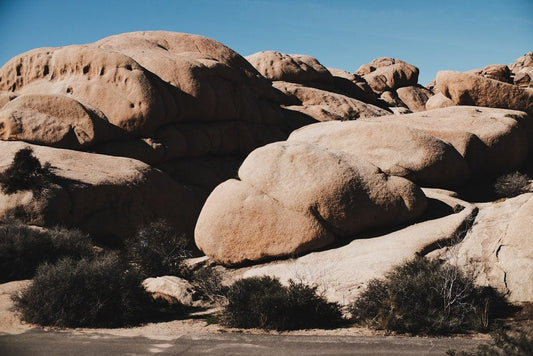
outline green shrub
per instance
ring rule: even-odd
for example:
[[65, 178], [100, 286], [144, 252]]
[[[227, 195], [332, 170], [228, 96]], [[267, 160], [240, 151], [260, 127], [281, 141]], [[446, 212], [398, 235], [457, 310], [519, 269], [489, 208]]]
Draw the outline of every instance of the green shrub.
[[77, 230], [69, 230], [61, 228], [55, 228], [47, 230], [37, 228], [24, 225], [18, 222], [14, 222], [0, 225], [0, 283], [15, 280], [31, 278], [40, 264], [46, 262], [52, 263], [63, 257], [69, 256], [76, 259], [93, 256], [94, 250], [89, 237]]
[[508, 174], [502, 176], [497, 179], [494, 185], [494, 190], [497, 195], [501, 198], [511, 198], [527, 192], [529, 184], [529, 179], [528, 175], [516, 171], [512, 173]]
[[139, 268], [143, 275], [148, 276], [176, 275], [180, 277], [184, 272], [183, 260], [191, 255], [187, 248], [187, 240], [185, 234], [178, 234], [174, 230], [168, 223], [163, 220], [158, 220], [144, 227], [139, 230], [134, 238], [127, 247], [127, 253], [130, 260]]
[[330, 303], [316, 293], [316, 289], [303, 284], [290, 281], [288, 287], [283, 286], [278, 279], [266, 276], [262, 277], [256, 277], [239, 280], [229, 287], [227, 295], [228, 302], [222, 318], [225, 325], [232, 327], [289, 330], [312, 328], [325, 328], [339, 326], [343, 320], [339, 306], [335, 303]]
[[151, 298], [141, 286], [142, 278], [136, 271], [129, 268], [127, 264], [115, 254], [107, 254], [97, 258], [76, 260], [69, 258], [60, 259], [56, 264], [44, 264], [39, 267], [32, 284], [18, 295], [13, 296], [16, 308], [20, 313], [23, 320], [41, 325], [69, 327], [112, 327], [136, 324], [146, 319], [147, 313], [151, 312]]
[[351, 306], [351, 312], [355, 322], [365, 324], [371, 327], [404, 333], [419, 334], [444, 334], [457, 333], [473, 330], [483, 331], [487, 329], [496, 311], [505, 309], [506, 304], [503, 298], [491, 288], [475, 287], [473, 277], [466, 276], [458, 267], [423, 258], [419, 258], [396, 267], [382, 279], [375, 279], [370, 281], [366, 289], [361, 295]]
[[38, 193], [48, 182], [51, 176], [51, 170], [49, 162], [42, 166], [39, 160], [33, 155], [33, 151], [31, 147], [26, 147], [16, 152], [10, 166], [2, 173], [0, 173], [0, 186], [2, 191], [6, 194], [12, 194], [18, 191], [25, 190], [31, 190]]

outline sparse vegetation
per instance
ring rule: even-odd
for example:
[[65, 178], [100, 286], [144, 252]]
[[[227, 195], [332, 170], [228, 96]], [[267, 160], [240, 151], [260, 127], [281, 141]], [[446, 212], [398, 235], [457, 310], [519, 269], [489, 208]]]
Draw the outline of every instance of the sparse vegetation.
[[16, 152], [10, 166], [2, 173], [0, 173], [0, 186], [2, 191], [6, 194], [12, 194], [24, 190], [31, 190], [35, 192], [40, 192], [44, 186], [48, 183], [52, 174], [50, 164], [46, 163], [42, 165], [38, 158], [34, 156], [33, 151], [31, 147], [26, 147]]
[[163, 220], [158, 220], [141, 228], [127, 247], [128, 258], [137, 266], [143, 275], [149, 277], [167, 275], [173, 275], [180, 276], [185, 273], [184, 269], [183, 260], [191, 255], [190, 251], [187, 248], [187, 240], [185, 235], [177, 233], [168, 223]]
[[212, 303], [217, 303], [224, 299], [227, 292], [228, 288], [222, 284], [222, 276], [220, 272], [212, 267], [206, 266], [207, 267], [202, 267], [195, 271], [191, 273], [190, 279], [192, 284], [196, 289], [200, 293], [204, 299]]
[[0, 283], [9, 281], [29, 278], [33, 277], [38, 266], [44, 262], [53, 263], [59, 259], [67, 256], [77, 259], [84, 257], [90, 257], [94, 255], [94, 249], [88, 236], [77, 230], [69, 230], [62, 228], [55, 228], [46, 230], [21, 224], [15, 221], [7, 224], [0, 225]]
[[316, 293], [316, 288], [310, 287], [301, 283], [290, 282], [288, 287], [283, 286], [278, 279], [266, 276], [243, 279], [235, 282], [229, 289], [227, 294], [228, 302], [222, 320], [225, 325], [232, 327], [289, 330], [313, 328], [328, 328], [340, 325], [344, 321], [338, 304], [329, 302]]
[[528, 175], [516, 171], [499, 177], [496, 181], [494, 185], [494, 190], [498, 197], [503, 198], [509, 198], [514, 197], [527, 192], [529, 185], [529, 179]]
[[506, 304], [502, 296], [490, 288], [475, 287], [473, 277], [465, 275], [458, 267], [421, 257], [396, 267], [382, 279], [371, 280], [367, 288], [351, 306], [351, 311], [355, 322], [379, 329], [412, 334], [448, 334], [465, 332], [470, 330], [487, 331], [496, 311], [505, 310]]
[[108, 253], [93, 259], [83, 258], [79, 260], [68, 258], [61, 259], [55, 264], [44, 264], [39, 267], [32, 284], [18, 295], [13, 297], [17, 309], [25, 321], [42, 325], [69, 327], [112, 327], [136, 324], [144, 320], [151, 311], [152, 301], [141, 285], [142, 280], [141, 276], [116, 254]]
[[476, 350], [470, 352], [466, 351], [457, 351], [453, 349], [447, 351], [447, 355], [454, 356], [524, 356], [533, 355], [533, 335], [524, 330], [508, 330], [502, 326], [492, 333], [492, 340], [491, 344], [482, 344], [477, 347]]

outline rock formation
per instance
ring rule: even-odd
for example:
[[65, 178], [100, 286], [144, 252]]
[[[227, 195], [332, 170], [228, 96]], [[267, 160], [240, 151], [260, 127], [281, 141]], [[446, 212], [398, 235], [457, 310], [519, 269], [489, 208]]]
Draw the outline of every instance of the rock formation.
[[249, 155], [239, 170], [239, 180], [229, 180], [216, 188], [205, 203], [195, 228], [195, 240], [198, 247], [216, 262], [230, 265], [276, 257], [288, 256], [317, 249], [331, 244], [336, 237], [347, 238], [370, 228], [399, 224], [411, 221], [423, 213], [426, 205], [425, 197], [418, 187], [403, 178], [386, 175], [373, 165], [356, 157], [336, 152], [330, 152], [317, 146], [298, 142], [284, 142], [271, 144], [256, 150]]

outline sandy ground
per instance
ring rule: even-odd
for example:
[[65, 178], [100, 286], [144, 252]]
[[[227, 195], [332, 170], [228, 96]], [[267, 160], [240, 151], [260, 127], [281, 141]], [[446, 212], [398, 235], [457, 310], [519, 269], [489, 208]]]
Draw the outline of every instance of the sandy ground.
[[[175, 320], [166, 322], [150, 323], [136, 327], [107, 329], [85, 328], [78, 328], [74, 329], [42, 327], [22, 322], [14, 311], [11, 296], [29, 285], [30, 281], [15, 281], [0, 285], [0, 334], [20, 334], [35, 328], [79, 334], [97, 334], [113, 336], [131, 337], [140, 336], [153, 339], [168, 340], [174, 339], [182, 335], [198, 335], [231, 333], [301, 335], [353, 336], [381, 336], [387, 333], [359, 327], [348, 327], [329, 330], [316, 329], [291, 331], [287, 332], [267, 331], [256, 329], [233, 329], [214, 324], [208, 324], [204, 317], [198, 316], [181, 320]], [[478, 339], [490, 339], [489, 335], [474, 334], [469, 336]]]

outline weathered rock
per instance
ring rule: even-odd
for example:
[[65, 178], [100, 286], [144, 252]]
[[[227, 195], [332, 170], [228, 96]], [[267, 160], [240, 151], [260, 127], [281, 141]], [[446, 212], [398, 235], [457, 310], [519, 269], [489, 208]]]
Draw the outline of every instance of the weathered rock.
[[491, 79], [497, 80], [506, 83], [512, 83], [511, 76], [511, 71], [507, 65], [499, 64], [494, 64], [485, 67], [482, 69], [480, 75], [486, 78]]
[[330, 72], [314, 58], [306, 55], [286, 54], [273, 51], [263, 51], [244, 57], [265, 77], [274, 81], [283, 81], [304, 84], [308, 84], [312, 83], [326, 85], [333, 85], [333, 78]]
[[407, 105], [400, 99], [395, 91], [385, 91], [380, 95], [380, 99], [388, 105], [386, 106], [393, 107], [403, 107], [407, 108]]
[[533, 218], [533, 194], [526, 194], [501, 202], [484, 204], [480, 207], [480, 211], [472, 228], [461, 243], [455, 247], [442, 251], [441, 256], [462, 267], [467, 271], [473, 272], [479, 284], [492, 286], [507, 296], [511, 302], [533, 302], [533, 286], [529, 281], [533, 280], [533, 247], [530, 223]]
[[319, 121], [342, 120], [353, 120], [362, 117], [379, 116], [391, 113], [378, 107], [343, 95], [301, 85], [292, 83], [278, 81], [273, 83], [274, 86], [291, 98], [292, 102], [288, 102], [287, 109], [296, 110], [308, 115]]
[[418, 129], [449, 143], [465, 158], [470, 169], [471, 174], [476, 175], [484, 174], [495, 175], [515, 170], [525, 161], [528, 153], [528, 134], [527, 129], [531, 124], [531, 118], [524, 112], [510, 110], [464, 106], [454, 106], [445, 108], [398, 116], [388, 116], [373, 118], [366, 118], [365, 120], [393, 123]]
[[173, 180], [164, 173], [141, 162], [130, 159], [26, 144], [21, 142], [10, 142], [0, 141], [0, 166], [2, 171], [10, 165], [15, 152], [27, 146], [32, 148], [36, 157], [43, 163], [50, 162], [54, 175], [50, 184], [40, 192], [22, 191], [9, 195], [0, 193], [0, 220], [17, 217], [25, 222], [42, 226], [51, 226], [60, 225], [79, 228], [102, 242], [111, 244], [126, 240], [132, 236], [140, 226], [147, 224], [158, 218], [164, 218], [179, 231], [190, 235], [203, 199], [196, 191]]
[[533, 87], [533, 52], [530, 52], [519, 58], [512, 64], [509, 67], [514, 77], [512, 82], [522, 88]]
[[443, 108], [451, 106], [455, 106], [454, 105], [453, 101], [442, 94], [442, 93], [438, 92], [427, 100], [425, 106], [427, 111], [428, 110]]
[[395, 90], [401, 87], [408, 86], [412, 86], [417, 84], [419, 71], [416, 67], [405, 62], [397, 59], [385, 57], [381, 57], [371, 62], [367, 65], [362, 66], [355, 74], [362, 75], [374, 92], [379, 95], [388, 90]]
[[425, 111], [427, 101], [434, 95], [431, 91], [426, 88], [422, 86], [409, 86], [407, 87], [398, 88], [396, 91], [399, 99], [413, 112]]
[[162, 276], [160, 277], [148, 278], [144, 280], [142, 284], [146, 291], [152, 295], [153, 299], [162, 299], [171, 304], [179, 304], [190, 307], [205, 307], [207, 304], [202, 300], [200, 295], [192, 284], [186, 280], [175, 276]]
[[17, 95], [13, 93], [5, 91], [0, 91], [0, 109], [9, 102], [17, 97]]
[[313, 144], [334, 152], [340, 152], [369, 161], [389, 175], [400, 176], [410, 180], [419, 185], [437, 187], [448, 187], [459, 186], [465, 183], [469, 177], [469, 170], [466, 162], [453, 146], [422, 131], [392, 122], [373, 122], [359, 120], [347, 122], [327, 122], [310, 125], [297, 130], [290, 135], [288, 141], [298, 141]]
[[[342, 304], [349, 304], [363, 291], [369, 280], [382, 277], [395, 266], [421, 255], [425, 255], [438, 248], [446, 245], [450, 240], [464, 229], [464, 224], [475, 216], [475, 207], [470, 204], [437, 191], [424, 189], [425, 193], [430, 200], [428, 213], [436, 212], [436, 218], [377, 236], [373, 234], [363, 235], [361, 239], [356, 239], [345, 245], [318, 252], [314, 252], [298, 258], [234, 270], [233, 275], [235, 279], [266, 275], [278, 277], [283, 283], [287, 283], [291, 278], [319, 288], [329, 300], [336, 301]], [[458, 207], [463, 207], [459, 213], [453, 213]]]
[[333, 77], [333, 83], [334, 91], [336, 92], [367, 103], [379, 106], [378, 98], [371, 88], [361, 76], [347, 72], [343, 70], [328, 68]]
[[75, 100], [66, 96], [58, 95], [22, 95], [4, 105], [0, 112], [0, 140], [16, 140], [56, 147], [76, 149], [88, 148], [98, 142], [116, 139], [124, 136], [120, 129], [110, 124], [95, 112], [88, 109]]
[[149, 136], [158, 128], [168, 123], [190, 121], [244, 121], [269, 125], [281, 125], [282, 115], [277, 105], [275, 95], [269, 83], [242, 57], [222, 44], [201, 36], [159, 31], [128, 33], [109, 37], [90, 45], [38, 49], [17, 56], [0, 69], [0, 89], [21, 94], [51, 94], [66, 95], [75, 99], [87, 107], [100, 110], [111, 123], [137, 136]]
[[521, 89], [515, 85], [509, 84], [475, 75], [465, 73], [450, 71], [440, 71], [437, 75], [437, 86], [440, 92], [453, 101], [455, 105], [469, 105], [509, 109], [524, 111], [533, 116], [533, 89]]
[[244, 162], [239, 171], [239, 176], [242, 181], [230, 180], [217, 187], [206, 201], [198, 220], [195, 231], [195, 240], [199, 248], [216, 262], [230, 265], [305, 252], [326, 246], [334, 241], [335, 236], [352, 237], [355, 233], [372, 228], [397, 224], [412, 220], [423, 212], [426, 206], [425, 196], [415, 185], [405, 179], [386, 175], [370, 163], [344, 154], [330, 152], [312, 145], [295, 142], [281, 142], [268, 145], [252, 152]]

